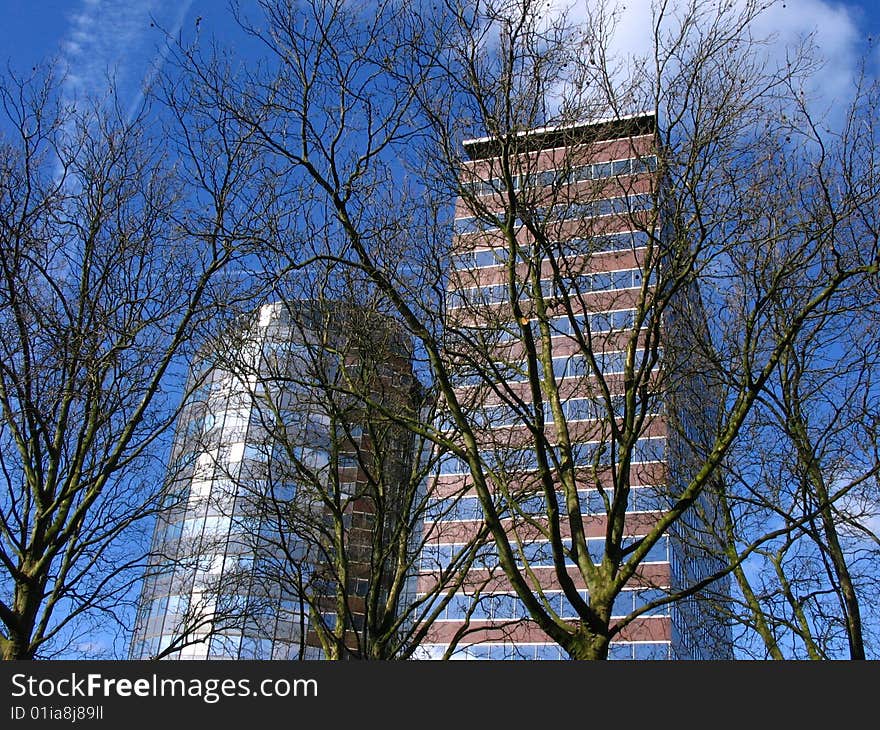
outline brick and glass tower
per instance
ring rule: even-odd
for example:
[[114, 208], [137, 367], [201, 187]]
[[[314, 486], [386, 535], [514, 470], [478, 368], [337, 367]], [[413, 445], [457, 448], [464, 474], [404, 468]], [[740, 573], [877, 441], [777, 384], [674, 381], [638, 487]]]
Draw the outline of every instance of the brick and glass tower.
[[[446, 310], [450, 357], [456, 377], [456, 396], [476, 424], [484, 473], [523, 574], [543, 603], [561, 622], [577, 616], [560, 587], [551, 544], [545, 484], [536, 474], [574, 474], [582, 543], [595, 565], [603, 563], [613, 518], [622, 527], [614, 549], [626, 556], [655, 523], [690, 461], [678, 435], [681, 423], [698, 432], [710, 413], [708, 391], [688, 381], [678, 396], [674, 378], [663, 378], [664, 353], [681, 352], [674, 330], [652, 312], [652, 296], [663, 274], [662, 229], [654, 115], [645, 115], [523, 132], [505, 139], [485, 138], [464, 142], [469, 159], [460, 177], [464, 191], [457, 201]], [[465, 585], [430, 631], [425, 656], [452, 656], [485, 659], [565, 659], [559, 647], [533, 622], [503, 573], [490, 538], [474, 562]], [[658, 606], [631, 620], [612, 640], [609, 657], [626, 659], [726, 657], [730, 643], [691, 602], [681, 607]], [[473, 489], [470, 468], [462, 459], [447, 457], [431, 487], [435, 508], [421, 562], [421, 590], [427, 590], [439, 571], [456, 560], [483, 524], [482, 507]], [[671, 532], [651, 547], [613, 604], [612, 623], [705, 574], [712, 567], [708, 554]], [[584, 571], [575, 568], [575, 556], [567, 553], [564, 559], [582, 600], [589, 600]], [[561, 518], [559, 542], [570, 552], [572, 521]], [[567, 507], [561, 491], [556, 493], [563, 511]], [[673, 321], [674, 304], [663, 318]]]

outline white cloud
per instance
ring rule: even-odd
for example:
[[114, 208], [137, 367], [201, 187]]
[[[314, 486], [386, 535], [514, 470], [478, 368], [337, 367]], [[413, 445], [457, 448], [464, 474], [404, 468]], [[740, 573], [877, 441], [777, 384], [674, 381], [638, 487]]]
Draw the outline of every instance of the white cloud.
[[79, 7], [69, 15], [69, 29], [62, 43], [62, 63], [66, 72], [65, 93], [69, 100], [80, 100], [86, 97], [106, 98], [110, 91], [109, 79], [114, 79], [123, 95], [122, 108], [132, 113], [141, 100], [143, 83], [150, 80], [164, 59], [162, 36], [151, 24], [153, 17], [173, 34], [180, 27], [192, 2], [188, 0], [177, 2], [170, 0], [80, 0]]
[[812, 37], [824, 65], [813, 77], [810, 91], [828, 105], [847, 96], [852, 87], [852, 82], [858, 72], [860, 35], [853, 9], [841, 5], [835, 6], [823, 0], [797, 0], [793, 2], [780, 3], [768, 9], [759, 19], [756, 28], [768, 35], [776, 33], [779, 40], [776, 46], [776, 61], [783, 58], [784, 48], [796, 44], [801, 38]]
[[[823, 0], [780, 0], [759, 15], [753, 26], [755, 38], [775, 38], [765, 51], [767, 64], [784, 63], [787, 51], [800, 41], [810, 36], [825, 64], [813, 77], [807, 91], [821, 108], [830, 108], [839, 100], [847, 97], [857, 74], [865, 36], [860, 30], [860, 14], [857, 8]], [[606, 3], [606, 8], [616, 15], [616, 28], [609, 47], [609, 57], [630, 62], [632, 58], [641, 56], [651, 49], [656, 4], [650, 0], [622, 0]], [[549, 0], [549, 6], [557, 12], [567, 7], [570, 20], [585, 22], [601, 3], [596, 0]], [[672, 0], [668, 5], [666, 27], [671, 28], [677, 13], [688, 2]], [[714, 10], [718, 3], [705, 0], [700, 7], [701, 12]], [[745, 5], [744, 0], [733, 0], [729, 5], [740, 8]]]
[[[869, 484], [848, 492], [835, 506], [844, 515], [848, 518], [848, 522], [842, 522], [840, 526], [841, 532], [854, 539], [872, 542], [880, 539], [880, 501], [877, 494], [872, 491]], [[838, 489], [846, 487], [845, 483], [840, 480], [833, 486]], [[854, 527], [852, 523], [858, 524], [861, 529]]]

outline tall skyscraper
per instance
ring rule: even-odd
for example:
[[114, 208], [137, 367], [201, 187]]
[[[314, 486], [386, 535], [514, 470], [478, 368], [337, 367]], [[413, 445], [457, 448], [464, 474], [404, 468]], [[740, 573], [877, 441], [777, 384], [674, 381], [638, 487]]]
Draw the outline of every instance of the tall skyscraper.
[[[352, 396], [359, 386], [385, 408], [407, 407], [415, 385], [407, 346], [392, 320], [342, 304], [301, 301], [268, 303], [229, 332], [191, 367], [187, 398], [179, 417], [166, 484], [167, 504], [157, 519], [151, 563], [145, 578], [130, 657], [278, 659], [324, 657], [321, 628], [327, 641], [337, 625], [346, 626], [335, 645], [340, 654], [361, 652], [366, 598], [370, 590], [382, 591], [393, 567], [372, 559], [372, 551], [382, 549], [375, 535], [376, 520], [383, 520], [384, 534], [392, 534], [393, 511], [377, 512], [373, 489], [378, 480], [389, 503], [408, 486], [411, 437], [369, 410], [364, 400]], [[338, 615], [341, 596], [344, 616]]]
[[[651, 297], [662, 274], [662, 212], [659, 207], [655, 117], [645, 114], [593, 123], [526, 131], [502, 141], [491, 137], [464, 142], [469, 159], [460, 179], [467, 192], [457, 200], [446, 311], [450, 358], [457, 362], [457, 399], [474, 415], [487, 482], [524, 575], [549, 611], [563, 621], [578, 618], [560, 587], [539, 471], [556, 475], [569, 468], [564, 454], [571, 454], [586, 548], [594, 565], [602, 564], [608, 535], [622, 528], [619, 552], [626, 553], [653, 526], [678, 482], [685, 478], [693, 445], [679, 438], [681, 425], [698, 432], [711, 418], [710, 390], [690, 377], [661, 379], [665, 353], [680, 353], [685, 346], [675, 339], [673, 302], [660, 323], [653, 317]], [[473, 564], [468, 581], [431, 630], [425, 655], [458, 657], [548, 659], [565, 658], [559, 647], [532, 620], [501, 570], [491, 539]], [[729, 636], [692, 600], [653, 608], [630, 622], [612, 641], [608, 655], [613, 659], [696, 658], [725, 657], [729, 651]], [[481, 505], [473, 489], [468, 463], [453, 457], [444, 459], [431, 489], [436, 504], [422, 555], [420, 585], [426, 591], [441, 570], [460, 556], [483, 522]], [[612, 622], [707, 574], [713, 568], [712, 556], [699, 545], [697, 524], [685, 524], [663, 536], [643, 558], [637, 571], [613, 603]], [[570, 554], [564, 557], [582, 600], [588, 598], [584, 575]], [[626, 403], [627, 371], [643, 385]], [[613, 419], [634, 418], [628, 430], [610, 428]], [[569, 549], [569, 520], [560, 519], [561, 539]], [[617, 514], [620, 496], [625, 490], [625, 514]], [[563, 435], [572, 444], [568, 451], [557, 448]], [[560, 510], [568, 507], [559, 490]]]

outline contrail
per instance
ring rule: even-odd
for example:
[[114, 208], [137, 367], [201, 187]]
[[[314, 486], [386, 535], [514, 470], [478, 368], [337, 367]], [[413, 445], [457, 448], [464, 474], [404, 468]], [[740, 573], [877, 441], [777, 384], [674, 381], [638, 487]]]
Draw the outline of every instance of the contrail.
[[166, 39], [151, 25], [153, 18], [170, 30], [172, 37], [177, 34], [193, 1], [173, 2], [169, 0], [81, 0], [79, 7], [70, 17], [70, 27], [61, 44], [61, 63], [65, 72], [64, 93], [67, 100], [75, 103], [87, 97], [104, 98], [111, 93], [111, 82], [116, 81], [116, 90], [124, 96], [131, 94], [131, 102], [126, 104], [123, 99], [117, 100], [122, 108], [127, 108], [127, 118], [131, 118], [143, 100], [143, 86], [150, 83], [164, 64], [168, 51]]

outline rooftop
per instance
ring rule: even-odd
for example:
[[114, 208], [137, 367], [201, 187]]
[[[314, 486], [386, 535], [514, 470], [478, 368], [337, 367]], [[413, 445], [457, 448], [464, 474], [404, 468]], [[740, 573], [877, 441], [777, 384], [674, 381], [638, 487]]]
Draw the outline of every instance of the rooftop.
[[[589, 121], [556, 126], [543, 127], [517, 132], [515, 136], [523, 139], [522, 146], [517, 152], [527, 152], [586, 143], [595, 141], [616, 139], [653, 133], [657, 127], [654, 112], [597, 119]], [[463, 141], [463, 146], [472, 161], [497, 156], [499, 148], [498, 137], [487, 136]]]

